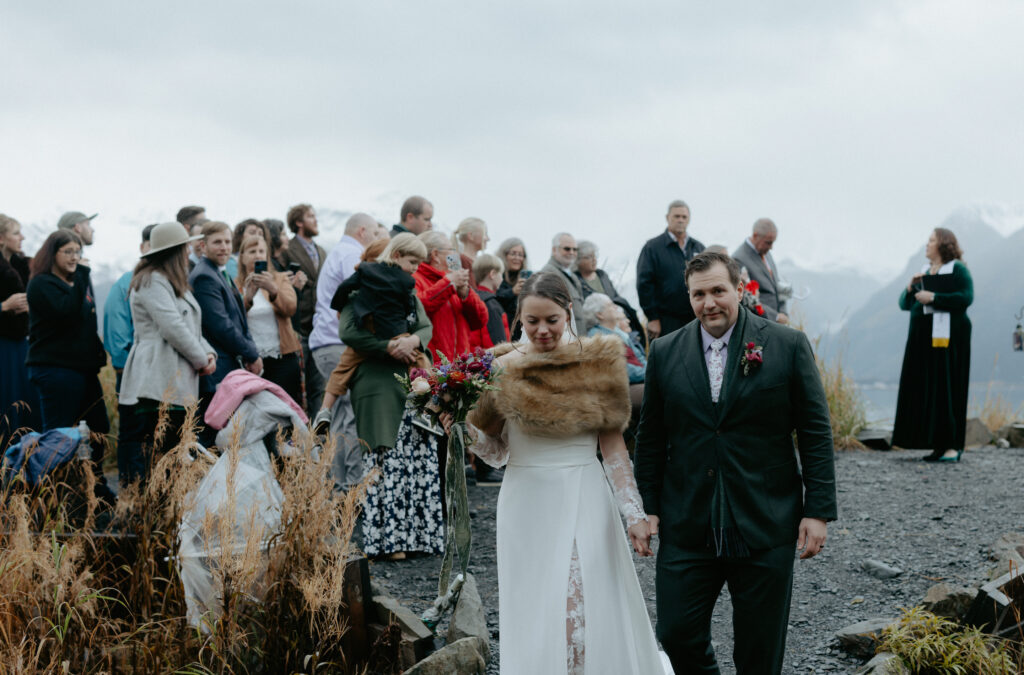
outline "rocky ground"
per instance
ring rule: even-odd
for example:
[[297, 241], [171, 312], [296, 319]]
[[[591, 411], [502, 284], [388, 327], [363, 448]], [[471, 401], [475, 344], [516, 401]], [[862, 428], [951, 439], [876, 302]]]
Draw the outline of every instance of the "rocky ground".
[[[1024, 529], [1024, 450], [987, 448], [967, 451], [960, 464], [932, 464], [919, 461], [922, 451], [849, 451], [836, 454], [840, 519], [830, 525], [827, 549], [814, 560], [795, 563], [795, 579], [784, 673], [853, 673], [862, 662], [839, 651], [834, 631], [865, 618], [896, 615], [900, 608], [920, 604], [928, 587], [942, 580], [975, 586], [986, 576], [990, 547], [1002, 533]], [[473, 486], [468, 494], [473, 515], [473, 557], [470, 565], [488, 613], [493, 658], [487, 673], [498, 673], [498, 599], [495, 560], [495, 509], [498, 487]], [[429, 556], [402, 561], [371, 563], [371, 574], [419, 615], [435, 596], [439, 557]], [[727, 594], [723, 594], [713, 618], [714, 642], [723, 673], [733, 673], [732, 658], [731, 606]], [[653, 559], [635, 559], [652, 621], [655, 620]], [[866, 559], [875, 559], [904, 570], [898, 577], [880, 581], [860, 568]]]

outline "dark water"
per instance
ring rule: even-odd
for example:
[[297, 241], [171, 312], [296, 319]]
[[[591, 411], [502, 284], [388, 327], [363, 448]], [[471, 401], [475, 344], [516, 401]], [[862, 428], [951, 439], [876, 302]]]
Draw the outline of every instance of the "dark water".
[[[1018, 420], [1024, 419], [1024, 383], [979, 382], [970, 384], [968, 410], [968, 416], [978, 416], [987, 399], [990, 404], [1001, 404], [1015, 412]], [[882, 426], [891, 425], [895, 414], [898, 391], [898, 385], [887, 383], [857, 383], [865, 402], [868, 422], [873, 426]]]

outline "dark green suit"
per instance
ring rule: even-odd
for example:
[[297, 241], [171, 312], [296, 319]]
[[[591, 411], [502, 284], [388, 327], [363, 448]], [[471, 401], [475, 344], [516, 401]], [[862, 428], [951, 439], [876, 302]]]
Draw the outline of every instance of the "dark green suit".
[[[729, 342], [722, 390], [717, 404], [712, 402], [699, 320], [651, 344], [635, 461], [638, 486], [648, 514], [660, 516], [660, 544], [657, 569], [658, 635], [677, 673], [718, 673], [710, 638], [710, 616], [723, 584], [728, 582], [734, 605], [735, 651], [738, 672], [780, 672], [784, 647], [795, 545], [800, 521], [804, 516], [832, 520], [836, 517], [832, 436], [827, 402], [810, 344], [803, 333], [765, 320], [741, 308]], [[723, 490], [736, 530], [750, 551], [750, 557], [717, 558], [707, 545], [711, 521], [711, 506], [716, 490]], [[749, 341], [763, 347], [763, 364], [744, 376], [741, 361]], [[798, 449], [795, 453], [792, 432], [796, 432]]]

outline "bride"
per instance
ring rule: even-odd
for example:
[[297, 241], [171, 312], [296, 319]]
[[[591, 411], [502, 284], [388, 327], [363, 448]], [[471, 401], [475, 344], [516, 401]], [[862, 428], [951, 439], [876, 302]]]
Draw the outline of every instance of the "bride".
[[[599, 673], [647, 675], [671, 671], [660, 657], [618, 512], [625, 517], [632, 546], [641, 557], [653, 555], [647, 545], [649, 526], [637, 489], [622, 434], [630, 415], [628, 381], [621, 342], [611, 337], [564, 341], [571, 309], [569, 291], [558, 275], [541, 273], [530, 277], [519, 295], [519, 317], [529, 344], [496, 348], [500, 370], [497, 391], [486, 392], [469, 416], [470, 429], [478, 437], [472, 452], [493, 466], [507, 465], [497, 504], [497, 554], [499, 593], [500, 661], [502, 673], [541, 675]], [[599, 446], [604, 465], [596, 457]]]

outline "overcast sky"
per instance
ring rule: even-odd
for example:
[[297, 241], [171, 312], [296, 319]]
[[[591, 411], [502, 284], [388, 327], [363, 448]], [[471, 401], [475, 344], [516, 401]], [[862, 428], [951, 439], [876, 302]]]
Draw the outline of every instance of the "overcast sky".
[[[93, 259], [127, 259], [136, 247], [136, 230], [148, 222], [170, 220], [183, 203], [203, 204], [210, 216], [233, 223], [247, 216], [283, 218], [288, 206], [301, 201], [340, 211], [364, 210], [391, 224], [405, 195], [420, 193], [434, 201], [437, 226], [450, 230], [465, 216], [480, 216], [489, 223], [493, 247], [505, 236], [523, 235], [535, 268], [545, 262], [553, 233], [564, 228], [600, 244], [603, 258], [634, 258], [644, 240], [663, 230], [666, 203], [680, 197], [692, 207], [691, 234], [709, 244], [738, 245], [758, 216], [771, 216], [781, 228], [775, 255], [809, 266], [860, 265], [870, 271], [896, 272], [949, 212], [963, 204], [998, 203], [1018, 214], [1024, 175], [1024, 62], [1019, 47], [1024, 30], [1024, 4], [1015, 0], [812, 2], [505, 2], [115, 2], [2, 3], [0, 11], [0, 210], [28, 224], [53, 224], [65, 209], [99, 213]], [[1013, 217], [999, 225], [1006, 230], [1023, 225]]]

